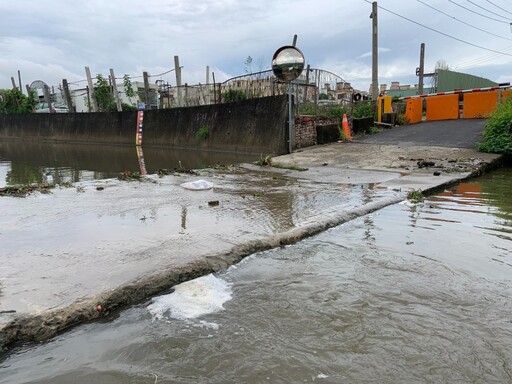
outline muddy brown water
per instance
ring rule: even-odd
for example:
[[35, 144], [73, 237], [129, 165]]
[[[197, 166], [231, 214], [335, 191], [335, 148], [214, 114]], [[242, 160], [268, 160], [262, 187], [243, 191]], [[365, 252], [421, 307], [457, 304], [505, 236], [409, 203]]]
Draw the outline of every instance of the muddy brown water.
[[125, 171], [155, 173], [160, 169], [172, 169], [176, 168], [199, 169], [207, 167], [257, 161], [262, 156], [257, 154], [245, 154], [226, 152], [190, 150], [152, 147], [145, 147], [138, 152], [136, 146], [117, 146], [85, 144], [43, 143], [21, 143], [17, 141], [0, 142], [0, 187], [25, 184], [74, 182], [104, 179], [118, 176]]
[[512, 168], [502, 168], [429, 197], [420, 204], [396, 204], [339, 226], [294, 245], [256, 254], [225, 272], [200, 278], [176, 287], [175, 291], [121, 312], [115, 320], [83, 325], [41, 344], [21, 346], [3, 358], [0, 364], [0, 383], [295, 383], [299, 382], [342, 383], [512, 383], [512, 193]]

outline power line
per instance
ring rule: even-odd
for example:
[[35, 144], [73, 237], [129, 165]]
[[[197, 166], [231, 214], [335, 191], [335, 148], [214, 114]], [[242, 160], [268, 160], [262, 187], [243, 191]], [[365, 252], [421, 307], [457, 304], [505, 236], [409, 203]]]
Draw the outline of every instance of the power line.
[[512, 15], [512, 12], [510, 12], [503, 8], [490, 1], [491, 0], [485, 0], [489, 3], [499, 9], [511, 15]]
[[505, 21], [496, 19], [480, 13], [473, 10], [455, 2], [452, 0], [448, 0], [449, 2], [458, 6], [466, 10], [481, 16], [501, 23], [510, 24], [510, 22]]
[[[169, 73], [173, 71], [175, 71], [175, 69], [174, 68], [160, 74], [152, 75], [147, 76], [149, 77], [159, 77]], [[87, 79], [83, 79], [72, 82], [67, 83], [70, 85], [72, 84], [76, 84], [87, 81]], [[136, 76], [128, 75], [128, 78], [133, 79], [143, 78], [143, 76]], [[123, 77], [118, 77], [114, 78], [117, 80], [121, 80], [124, 79], [124, 75]], [[182, 68], [183, 68], [183, 66], [179, 67]]]
[[[466, 41], [437, 30], [410, 19], [406, 17], [396, 13], [381, 6], [377, 7], [388, 12], [396, 16], [406, 20], [427, 29], [452, 39], [474, 47], [499, 54], [508, 56], [512, 56], [512, 54], [508, 53], [502, 52], [488, 48]], [[373, 3], [368, 0], [363, 0], [371, 5]]]
[[472, 4], [477, 7], [489, 13], [508, 20], [510, 19], [502, 15], [489, 10], [482, 6], [470, 0], [466, 0], [471, 4]]
[[[493, 61], [501, 55], [495, 54], [487, 54], [487, 55], [474, 59], [463, 62], [458, 65], [455, 66], [456, 69], [466, 68], [471, 67], [475, 65], [481, 64], [489, 61]], [[512, 47], [510, 47], [506, 49], [509, 51], [512, 51]]]
[[420, 3], [444, 15], [457, 21], [470, 27], [478, 30], [496, 37], [511, 41], [512, 41], [512, 39], [501, 36], [485, 30], [477, 27], [469, 23], [465, 22], [438, 9], [420, 0], [416, 0]]

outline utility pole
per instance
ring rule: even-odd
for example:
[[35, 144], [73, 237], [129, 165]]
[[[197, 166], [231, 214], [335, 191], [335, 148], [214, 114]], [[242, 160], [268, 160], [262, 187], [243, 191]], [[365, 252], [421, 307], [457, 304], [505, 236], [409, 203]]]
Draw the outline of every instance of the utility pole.
[[177, 95], [178, 107], [181, 107], [181, 69], [179, 63], [179, 56], [174, 56], [175, 71], [176, 79]]
[[21, 73], [19, 69], [18, 71], [18, 75], [19, 85], [19, 89], [21, 93], [23, 93], [22, 84], [21, 77]]
[[117, 111], [120, 112], [122, 111], [122, 107], [121, 100], [119, 96], [119, 93], [117, 89], [116, 79], [115, 78], [114, 71], [111, 67], [110, 71], [110, 75], [112, 83], [112, 88], [117, 107]]
[[378, 21], [377, 12], [378, 8], [376, 0], [372, 4], [372, 13], [370, 16], [373, 22], [372, 33], [372, 100], [377, 100], [379, 94], [378, 73]]
[[50, 93], [49, 88], [46, 84], [44, 87], [44, 96], [49, 109], [49, 113], [54, 113], [54, 110], [52, 106]]
[[88, 92], [87, 94], [88, 100], [93, 112], [98, 112], [98, 106], [97, 106], [92, 94], [94, 90], [90, 71], [89, 67], [85, 67], [85, 69], [88, 85]]
[[211, 102], [211, 96], [209, 84], [210, 82], [210, 67], [208, 66], [206, 66], [206, 98], [203, 92], [203, 99], [205, 104], [210, 104]]
[[145, 105], [145, 109], [151, 109], [150, 106], [150, 101], [149, 82], [149, 77], [148, 72], [144, 71], [143, 74], [144, 85]]
[[66, 78], [62, 80], [65, 97], [69, 112], [74, 112], [74, 108], [73, 107], [68, 83]]
[[420, 54], [420, 63], [418, 73], [419, 78], [418, 89], [418, 93], [419, 95], [423, 94], [424, 82], [424, 68], [425, 48], [425, 43], [421, 43]]

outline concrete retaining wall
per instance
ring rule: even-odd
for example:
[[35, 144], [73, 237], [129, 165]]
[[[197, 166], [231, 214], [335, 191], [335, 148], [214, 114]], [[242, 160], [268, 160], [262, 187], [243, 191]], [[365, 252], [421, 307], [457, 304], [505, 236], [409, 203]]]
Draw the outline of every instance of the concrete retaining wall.
[[[287, 153], [286, 125], [287, 95], [271, 97], [259, 98], [224, 104], [160, 110], [144, 111], [143, 145], [212, 150], [222, 150], [245, 153], [267, 154], [278, 155]], [[137, 113], [133, 111], [126, 112], [57, 114], [0, 115], [0, 139], [14, 139], [35, 141], [101, 143], [135, 145]], [[200, 130], [209, 134], [207, 138], [201, 137]]]

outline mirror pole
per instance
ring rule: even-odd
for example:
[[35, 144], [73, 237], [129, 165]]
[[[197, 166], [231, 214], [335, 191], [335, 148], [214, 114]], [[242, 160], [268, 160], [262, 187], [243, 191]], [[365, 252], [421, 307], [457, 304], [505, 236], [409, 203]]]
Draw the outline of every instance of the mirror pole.
[[292, 121], [292, 97], [291, 93], [292, 81], [288, 82], [288, 145], [289, 143], [288, 148], [290, 155], [292, 152], [292, 132], [293, 128]]

